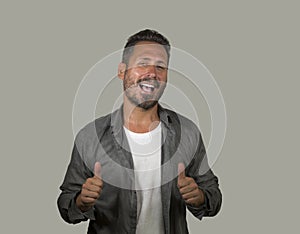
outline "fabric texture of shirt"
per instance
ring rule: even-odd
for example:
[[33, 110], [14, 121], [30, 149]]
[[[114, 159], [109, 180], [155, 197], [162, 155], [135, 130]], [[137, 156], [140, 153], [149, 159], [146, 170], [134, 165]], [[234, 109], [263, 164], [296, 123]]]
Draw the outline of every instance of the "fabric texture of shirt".
[[135, 188], [137, 195], [137, 223], [136, 234], [164, 234], [164, 230], [162, 210], [161, 193], [160, 184], [161, 186], [161, 175], [160, 171], [161, 163], [161, 123], [154, 129], [145, 133], [136, 133], [129, 130], [125, 127], [124, 128], [128, 141], [134, 164], [135, 182]]
[[[123, 128], [123, 106], [109, 115], [99, 118], [85, 126], [76, 136], [70, 162], [63, 182], [60, 187], [61, 191], [57, 203], [61, 216], [66, 222], [75, 224], [90, 219], [87, 233], [128, 233], [132, 234], [136, 233], [137, 221], [137, 193], [135, 185], [134, 165], [127, 138]], [[190, 120], [170, 110], [162, 108], [159, 104], [158, 113], [161, 123], [161, 140], [162, 144], [161, 151], [161, 196], [164, 230], [165, 234], [181, 234], [188, 233], [186, 218], [186, 207], [199, 221], [205, 216], [215, 216], [220, 209], [222, 198], [218, 183], [218, 179], [209, 167], [202, 138], [197, 126]], [[93, 171], [94, 165], [98, 160], [101, 164], [101, 175], [104, 182], [101, 194], [94, 207], [86, 212], [81, 212], [74, 202], [81, 191], [82, 184], [89, 178], [94, 176]], [[205, 202], [199, 207], [194, 207], [186, 204], [182, 198], [177, 186], [178, 162], [186, 164], [185, 175], [193, 178], [205, 195]]]

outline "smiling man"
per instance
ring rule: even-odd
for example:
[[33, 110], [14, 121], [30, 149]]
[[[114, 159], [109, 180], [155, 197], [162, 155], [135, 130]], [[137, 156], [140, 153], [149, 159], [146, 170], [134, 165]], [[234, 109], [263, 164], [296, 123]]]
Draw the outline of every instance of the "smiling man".
[[195, 124], [186, 118], [170, 110], [164, 108], [159, 104], [159, 100], [163, 93], [167, 83], [170, 48], [169, 42], [164, 36], [153, 30], [146, 29], [135, 34], [129, 38], [124, 48], [122, 60], [118, 67], [118, 76], [124, 83], [123, 105], [116, 111], [108, 115], [97, 119], [82, 129], [76, 137], [71, 159], [63, 183], [60, 188], [62, 191], [58, 199], [58, 205], [60, 213], [64, 220], [69, 223], [78, 223], [82, 221], [90, 220], [88, 233], [150, 233], [165, 234], [188, 233], [186, 218], [186, 208], [200, 220], [205, 216], [213, 216], [217, 214], [220, 208], [222, 198], [217, 179], [208, 165], [205, 149], [200, 132]]
[[124, 56], [124, 60], [119, 66], [119, 76], [123, 81], [126, 102], [132, 103], [133, 105], [141, 108], [141, 110], [147, 110], [153, 108], [157, 103], [163, 93], [166, 86], [167, 78], [167, 74], [168, 54], [162, 45], [147, 41], [142, 41], [136, 43], [132, 49], [134, 53], [131, 54], [130, 58], [125, 58], [129, 55]]

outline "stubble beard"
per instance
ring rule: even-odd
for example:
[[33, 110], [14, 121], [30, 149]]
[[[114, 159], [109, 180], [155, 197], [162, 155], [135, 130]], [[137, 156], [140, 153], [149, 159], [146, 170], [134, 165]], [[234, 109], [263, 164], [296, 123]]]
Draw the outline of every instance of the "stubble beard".
[[141, 108], [144, 110], [148, 110], [152, 108], [157, 104], [163, 93], [166, 85], [164, 84], [158, 84], [158, 92], [155, 94], [142, 94], [140, 98], [136, 95], [138, 94], [133, 91], [133, 88], [137, 88], [135, 86], [137, 85], [133, 84], [128, 84], [127, 79], [129, 79], [125, 77], [125, 79], [123, 82], [123, 89], [126, 96], [131, 103], [137, 107]]

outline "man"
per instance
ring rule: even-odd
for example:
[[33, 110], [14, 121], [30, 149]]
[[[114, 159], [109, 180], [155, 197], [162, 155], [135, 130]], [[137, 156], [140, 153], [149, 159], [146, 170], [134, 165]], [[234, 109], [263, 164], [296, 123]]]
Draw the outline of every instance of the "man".
[[76, 137], [71, 160], [63, 183], [60, 188], [62, 191], [58, 199], [58, 205], [61, 216], [68, 223], [77, 223], [90, 219], [88, 233], [173, 233], [188, 233], [186, 218], [186, 207], [196, 217], [201, 220], [203, 216], [213, 216], [217, 214], [221, 205], [221, 193], [219, 189], [217, 178], [208, 166], [205, 150], [200, 132], [194, 123], [186, 118], [170, 110], [163, 108], [158, 102], [163, 93], [167, 83], [167, 77], [170, 52], [170, 45], [168, 40], [156, 31], [146, 29], [137, 33], [129, 38], [123, 52], [123, 57], [118, 69], [118, 76], [123, 82], [124, 91], [123, 98], [123, 105], [116, 111], [108, 115], [97, 119], [83, 128]]

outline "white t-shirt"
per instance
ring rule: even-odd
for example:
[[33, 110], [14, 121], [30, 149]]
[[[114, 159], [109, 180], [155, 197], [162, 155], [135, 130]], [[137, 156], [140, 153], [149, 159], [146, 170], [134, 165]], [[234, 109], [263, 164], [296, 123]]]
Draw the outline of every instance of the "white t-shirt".
[[155, 233], [160, 234], [164, 234], [164, 228], [162, 212], [161, 193], [160, 184], [161, 186], [161, 173], [160, 169], [161, 165], [161, 122], [153, 131], [145, 133], [136, 133], [131, 131], [124, 127], [131, 151], [134, 163], [135, 177], [135, 188], [137, 191], [137, 218], [138, 216], [136, 234], [151, 234]]

